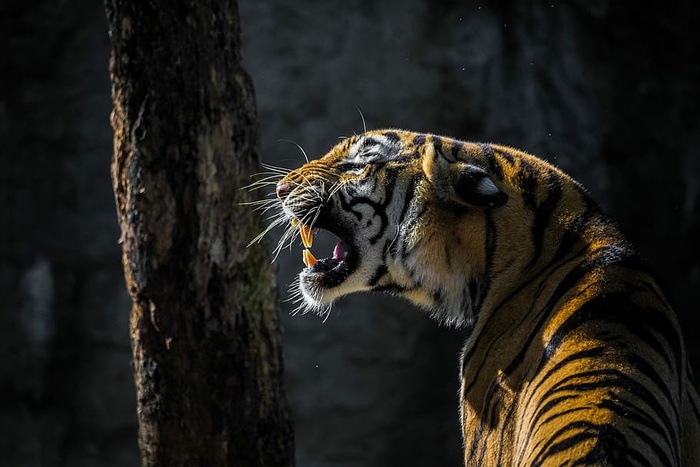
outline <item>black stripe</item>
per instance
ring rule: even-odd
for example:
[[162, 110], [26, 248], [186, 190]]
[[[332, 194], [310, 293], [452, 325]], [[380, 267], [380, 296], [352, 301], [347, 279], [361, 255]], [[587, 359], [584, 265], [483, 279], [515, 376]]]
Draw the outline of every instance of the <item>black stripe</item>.
[[[396, 182], [398, 175], [402, 169], [401, 167], [396, 168], [388, 168], [385, 170], [384, 185], [383, 189], [384, 193], [384, 199], [382, 203], [381, 203], [385, 210], [387, 209], [392, 200], [396, 190], [395, 189]], [[379, 180], [376, 181], [379, 183]]]
[[496, 151], [496, 155], [504, 159], [512, 168], [515, 164], [515, 160], [513, 156], [507, 151], [502, 151], [498, 150], [500, 151]]
[[537, 416], [535, 419], [536, 423], [531, 423], [530, 428], [531, 430], [528, 434], [527, 442], [528, 444], [536, 427], [549, 424], [560, 418], [571, 419], [571, 414], [578, 412], [587, 411], [591, 409], [591, 406], [578, 404], [571, 406], [567, 405], [568, 409], [556, 411], [545, 417], [544, 416], [548, 414], [548, 409], [551, 411], [557, 405], [566, 401], [580, 398], [576, 395], [567, 395], [554, 398], [553, 401], [557, 401], [557, 403], [551, 405], [548, 403], [541, 407]]
[[653, 463], [647, 459], [645, 455], [634, 449], [629, 449], [625, 452], [623, 462], [610, 463], [609, 458], [606, 454], [603, 436], [597, 440], [596, 446], [585, 456], [572, 463], [570, 467], [575, 467], [579, 466], [584, 467], [588, 467], [592, 465], [622, 465], [627, 466], [633, 464], [629, 461], [634, 461], [635, 465], [639, 465], [645, 467], [658, 467], [661, 464]]
[[[621, 324], [624, 330], [628, 330], [636, 336], [635, 341], [648, 344], [653, 349], [665, 358], [665, 348], [660, 348], [657, 340], [654, 335], [653, 330], [661, 330], [662, 332], [675, 331], [667, 316], [655, 310], [651, 310], [640, 307], [631, 306], [628, 294], [624, 292], [618, 292], [604, 296], [596, 297], [581, 307], [558, 328], [555, 334], [547, 344], [538, 368], [542, 368], [565, 337], [578, 327], [592, 321], [601, 322], [612, 322]], [[658, 376], [657, 369], [637, 355], [629, 352], [634, 349], [629, 349], [625, 359], [636, 369], [650, 379], [671, 406], [675, 421], [680, 419], [677, 406], [673, 403], [674, 397], [666, 383]], [[649, 404], [655, 407], [657, 412], [665, 422], [668, 434], [673, 437], [675, 430], [666, 415], [667, 410], [660, 407], [656, 398], [646, 390], [641, 391], [653, 400], [644, 400]], [[673, 440], [678, 450], [678, 439]]]
[[[379, 217], [382, 223], [382, 227], [380, 231], [386, 228], [386, 225], [388, 221], [386, 212], [381, 203], [369, 198], [364, 196], [361, 196], [350, 199], [347, 203], [348, 207], [351, 211], [353, 207], [360, 205], [367, 205], [371, 207], [374, 211], [374, 215]], [[357, 219], [361, 219], [361, 212]], [[371, 243], [375, 243], [376, 239], [372, 242], [371, 238], [370, 240]], [[382, 235], [380, 234], [374, 236]]]
[[374, 146], [382, 146], [381, 141], [371, 136], [367, 136], [369, 137], [365, 137], [360, 154], [361, 156], [363, 151], [369, 147]]
[[[592, 422], [577, 421], [573, 422], [553, 433], [549, 437], [549, 442], [543, 445], [539, 455], [535, 459], [532, 463], [533, 466], [540, 465], [551, 456], [558, 454], [592, 438], [597, 438], [598, 434], [601, 429], [601, 425], [598, 425]], [[558, 437], [574, 430], [583, 430], [583, 431], [567, 437], [560, 441], [555, 441]]]
[[407, 154], [403, 153], [389, 160], [385, 161], [381, 163], [375, 162], [378, 166], [383, 166], [387, 164], [392, 164], [390, 165], [399, 164], [403, 164], [408, 163], [415, 159], [419, 157], [419, 156], [416, 152], [412, 152]]
[[[621, 418], [630, 421], [632, 421], [639, 425], [649, 425], [656, 422], [643, 411], [640, 407], [623, 400], [614, 401], [606, 399], [599, 403], [599, 407], [609, 410]], [[640, 437], [644, 438], [645, 444], [651, 448], [655, 452], [657, 457], [662, 461], [659, 465], [673, 465], [669, 457], [669, 453], [656, 443], [656, 441], [640, 430], [632, 426], [631, 429]], [[673, 456], [676, 457], [676, 465], [680, 464], [676, 452]], [[625, 405], [625, 408], [620, 404], [622, 401]]]
[[[567, 256], [574, 247], [581, 242], [583, 232], [593, 212], [588, 206], [582, 213], [578, 215], [570, 226], [562, 236], [559, 242], [557, 250], [551, 259], [547, 267], [558, 262]], [[586, 244], [583, 249], [576, 255], [579, 255], [588, 248]]]
[[[499, 406], [501, 405], [500, 391], [492, 394], [489, 398], [486, 399], [491, 406], [491, 409], [487, 417], [481, 417], [479, 431], [482, 431], [487, 426], [492, 429], [497, 426], [498, 422], [497, 418]], [[477, 465], [482, 465], [488, 449], [492, 449], [492, 446], [488, 439], [488, 433], [487, 438], [484, 443], [483, 442], [478, 456]]]
[[393, 131], [386, 131], [380, 134], [384, 135], [391, 143], [395, 143], [401, 140], [397, 132]]
[[[678, 379], [677, 383], [679, 388], [686, 384], [682, 369], [687, 363], [682, 343], [682, 336], [680, 330], [677, 329], [674, 323], [669, 320], [667, 322], [673, 330], [667, 327], [664, 332], [659, 333], [663, 336], [677, 336], [677, 338], [670, 340], [666, 339], [667, 344], [671, 347], [673, 355], [676, 357], [675, 364], [677, 371]], [[640, 285], [635, 287], [636, 290], [651, 294], [662, 306], [657, 308], [657, 311], [662, 312], [665, 310], [667, 314], [674, 315], [673, 308], [668, 301], [650, 272], [642, 262], [638, 271], [646, 276], [639, 279]], [[670, 368], [671, 364], [668, 353], [659, 349], [663, 347], [661, 342], [656, 340], [658, 346], [654, 348], [666, 361]]]
[[555, 455], [567, 450], [581, 442], [592, 438], [596, 438], [596, 445], [583, 457], [568, 465], [577, 465], [586, 466], [594, 464], [599, 465], [627, 465], [633, 459], [642, 465], [670, 465], [668, 464], [657, 464], [651, 463], [640, 453], [632, 447], [628, 447], [625, 437], [613, 426], [606, 424], [599, 425], [591, 422], [575, 422], [554, 434], [552, 440], [557, 436], [573, 430], [583, 429], [583, 432], [569, 437], [558, 443], [548, 443], [549, 449], [541, 453], [532, 465], [539, 465], [551, 455]]
[[[510, 301], [526, 288], [531, 286], [532, 281], [522, 284], [514, 291], [502, 300], [499, 304], [494, 307], [494, 311], [488, 316], [488, 320], [484, 325], [484, 329], [489, 326], [488, 321], [495, 316], [496, 316], [496, 311]], [[541, 279], [541, 283], [545, 284], [549, 282], [554, 274], [558, 273], [560, 268], [572, 261], [582, 261], [578, 258], [586, 252], [586, 247], [571, 258], [563, 261], [552, 268], [545, 277]], [[465, 366], [471, 359], [474, 353], [478, 347], [477, 342], [474, 342], [471, 347], [468, 353], [464, 353], [462, 360], [462, 374], [465, 375]], [[534, 312], [532, 309], [523, 316], [522, 322], [515, 324], [521, 326], [523, 322], [529, 319]], [[490, 350], [500, 336], [493, 340], [489, 348], [485, 353], [486, 357], [490, 352]], [[479, 365], [474, 381], [478, 380], [479, 371], [484, 365]], [[541, 289], [541, 287], [536, 296], [532, 301], [533, 304], [537, 302]], [[481, 302], [485, 298], [486, 294], [481, 292]], [[555, 293], [557, 301], [559, 297], [556, 290]], [[480, 335], [474, 338], [478, 340]], [[544, 309], [539, 312], [544, 313]], [[553, 298], [550, 298], [549, 304]], [[565, 288], [562, 293], [566, 292]], [[569, 286], [573, 286], [572, 282]], [[580, 265], [576, 267], [582, 267]]]
[[416, 191], [416, 187], [419, 182], [425, 177], [421, 174], [415, 176], [411, 179], [407, 188], [405, 192], [405, 196], [402, 208], [399, 216], [398, 225], [403, 224], [411, 203], [414, 198]]
[[[495, 465], [501, 465], [501, 460], [503, 453], [503, 449], [509, 444], [505, 442], [504, 438], [509, 429], [501, 429], [499, 434], [498, 451], [497, 457]], [[501, 423], [501, 426], [506, 427], [513, 426], [514, 423], [513, 418], [517, 404], [511, 403], [509, 408], [504, 418]]]
[[[554, 307], [562, 297], [578, 283], [591, 269], [586, 265], [582, 264], [571, 269], [558, 285], [541, 312], [541, 315], [527, 339], [522, 349], [504, 371], [504, 376], [509, 376], [520, 364], [529, 350], [534, 340], [540, 333], [546, 321], [551, 318], [551, 313]], [[532, 313], [531, 309], [528, 314]]]
[[647, 280], [641, 281], [642, 283], [641, 288], [647, 292], [651, 294], [661, 303], [668, 309], [673, 309], [673, 307], [668, 301], [666, 297], [663, 293], [658, 283], [651, 273], [648, 269], [644, 267], [644, 262], [639, 269], [643, 272], [648, 276]]
[[482, 153], [487, 162], [489, 166], [489, 171], [496, 176], [499, 180], [503, 180], [504, 175], [501, 167], [496, 159], [492, 146], [488, 144], [480, 144], [481, 150], [482, 148]]
[[520, 163], [517, 175], [517, 181], [520, 187], [523, 199], [526, 207], [532, 210], [536, 209], [536, 198], [537, 184], [536, 171], [530, 163], [524, 159], [520, 159]]
[[[363, 213], [354, 209], [350, 202], [345, 199], [346, 195], [344, 192], [340, 191], [338, 193], [338, 198], [340, 202], [341, 206], [344, 211], [349, 211], [357, 218], [358, 222], [361, 222], [363, 218]], [[352, 202], [353, 198], [350, 198]]]
[[[646, 447], [650, 447], [654, 452], [659, 461], [660, 462], [650, 462], [646, 456], [639, 456], [648, 461], [650, 465], [660, 465], [667, 466], [676, 465], [680, 466], [681, 462], [679, 457], [680, 453], [680, 448], [672, 449], [671, 451], [665, 450], [657, 443], [655, 439], [650, 436], [646, 433], [632, 426], [632, 429], [638, 437], [642, 439]], [[675, 460], [673, 463], [668, 455], [671, 454]]]
[[[654, 420], [641, 408], [622, 399], [618, 396], [608, 392], [608, 398], [603, 399], [598, 403], [598, 407], [612, 412], [622, 418], [628, 421], [632, 421], [640, 425], [645, 425], [653, 428], [659, 424]], [[525, 445], [529, 443], [533, 430], [533, 426], [544, 425], [556, 419], [580, 410], [589, 410], [591, 407], [585, 407], [577, 406], [565, 411], [557, 412], [541, 420], [539, 419], [545, 415], [548, 409], [552, 409], [559, 403], [576, 397], [569, 394], [564, 396], [556, 397], [537, 409], [537, 414], [530, 426], [530, 431], [526, 440]], [[573, 386], [578, 390], [584, 389], [584, 384], [560, 387], [554, 392], [549, 392], [548, 397], [560, 391], [567, 391], [571, 390]], [[659, 458], [666, 459], [666, 461], [658, 465], [672, 465], [667, 460], [667, 455], [658, 445], [657, 448], [653, 448]], [[627, 385], [623, 380], [618, 383], [620, 384], [603, 386], [604, 387], [619, 387], [626, 389]], [[605, 374], [610, 376], [611, 372], [603, 370], [601, 370], [594, 376], [599, 376]], [[583, 375], [580, 373], [573, 375], [567, 379], [579, 378]], [[592, 384], [585, 389], [592, 389]], [[625, 381], [631, 381], [626, 376]], [[678, 445], [675, 450], [679, 450]], [[521, 452], [521, 461], [523, 452]]]
[[462, 291], [462, 300], [464, 311], [463, 309], [464, 318], [467, 324], [471, 325], [476, 321], [477, 315], [476, 317], [477, 312], [475, 311], [481, 309], [481, 303], [482, 295], [480, 291], [480, 283], [476, 278], [472, 277]]
[[378, 283], [380, 279], [388, 273], [388, 269], [386, 265], [383, 264], [378, 267], [377, 268], [372, 276], [368, 282], [369, 287], [374, 287]]
[[426, 141], [426, 135], [424, 134], [419, 134], [415, 136], [413, 140], [413, 144], [418, 146], [423, 145]]
[[471, 278], [468, 283], [469, 298], [472, 304], [475, 308], [480, 308], [483, 295], [481, 292], [480, 283], [475, 278]]
[[392, 282], [385, 284], [381, 286], [375, 286], [372, 290], [375, 292], [381, 292], [398, 295], [404, 294], [410, 291], [414, 290], [414, 288], [408, 288], [397, 284]]
[[[421, 203], [418, 205], [412, 205], [412, 202], [415, 196], [416, 190], [416, 185], [425, 177], [421, 174], [413, 177], [406, 192], [403, 206], [399, 218], [398, 224], [406, 231], [412, 231], [418, 220], [427, 209], [426, 203]], [[407, 255], [406, 247], [407, 247], [405, 240], [399, 245], [397, 245], [398, 248], [391, 248], [395, 252], [395, 256], [403, 258]]]
[[542, 251], [544, 234], [549, 224], [555, 209], [560, 201], [563, 194], [562, 183], [560, 177], [550, 170], [547, 195], [544, 201], [538, 205], [534, 211], [534, 217], [532, 227], [534, 254], [526, 268], [530, 269], [535, 264], [541, 255]]
[[[388, 217], [386, 211], [392, 200], [395, 193], [396, 178], [401, 170], [400, 166], [399, 168], [387, 169], [384, 179], [384, 185], [383, 189], [386, 197], [380, 202], [375, 201], [365, 196], [359, 196], [350, 200], [347, 205], [351, 207], [361, 204], [366, 204], [372, 207], [374, 211], [374, 215], [380, 217], [380, 226], [376, 234], [368, 239], [369, 243], [373, 246], [383, 236], [388, 226]], [[360, 216], [357, 220], [361, 220]]]
[[[645, 344], [663, 358], [669, 365], [669, 369], [673, 371], [673, 367], [666, 355], [666, 350], [656, 337], [661, 334], [668, 343], [680, 342], [680, 336], [668, 316], [658, 310], [633, 304], [630, 300], [630, 293], [626, 291], [620, 291], [594, 297], [584, 304], [560, 325], [545, 346], [545, 351], [539, 364], [538, 369], [542, 368], [557, 349], [563, 340], [577, 328], [591, 321], [620, 324], [622, 328], [634, 334], [636, 342]], [[646, 362], [636, 361], [639, 365], [638, 369], [645, 368], [655, 376], [656, 371], [647, 366]], [[636, 356], [632, 354], [627, 356], [634, 364]], [[669, 400], [673, 400], [671, 395], [666, 391]], [[664, 384], [659, 379], [658, 384]], [[679, 352], [679, 348], [672, 349]]]
[[[539, 336], [544, 325], [551, 316], [551, 313], [554, 307], [561, 298], [589, 272], [602, 264], [611, 264], [610, 262], [624, 263], [627, 258], [622, 256], [622, 252], [618, 251], [619, 247], [614, 245], [607, 248], [601, 248], [600, 254], [592, 261], [578, 265], [570, 270], [564, 278], [559, 284], [542, 310], [541, 315], [528, 337], [521, 350], [505, 369], [502, 376], [507, 377], [522, 363], [526, 354], [530, 349], [534, 340]], [[540, 363], [543, 366], [551, 355], [545, 353], [543, 359]], [[613, 249], [614, 253], [607, 254], [606, 250]], [[531, 309], [525, 316], [529, 316], [532, 311]], [[625, 250], [628, 255], [629, 250]]]
[[[488, 211], [485, 215], [485, 247], [485, 269], [484, 276], [479, 283], [478, 291], [482, 299], [487, 296], [490, 289], [494, 255], [496, 247], [496, 227], [492, 212]], [[478, 320], [481, 310], [481, 299], [478, 303], [474, 303], [473, 309], [474, 321]]]
[[[552, 375], [561, 369], [565, 366], [578, 360], [587, 359], [595, 359], [604, 355], [608, 349], [604, 346], [599, 347], [595, 347], [579, 351], [569, 355], [555, 365], [543, 376], [541, 376], [542, 380], [547, 380], [552, 377]], [[541, 363], [537, 368], [536, 373], [540, 372], [543, 366]]]
[[[681, 347], [680, 332], [670, 318], [665, 307], [640, 307], [645, 318], [642, 323], [638, 315], [633, 317], [629, 317], [629, 321], [620, 323], [626, 326], [632, 326], [631, 330], [652, 348], [657, 354], [663, 358], [667, 366], [672, 369], [675, 365], [676, 372], [680, 374], [683, 367], [683, 350]], [[672, 362], [671, 356], [665, 347], [663, 342], [657, 337], [661, 336], [671, 350], [672, 354], [676, 357]], [[639, 291], [639, 288], [630, 288], [634, 291]], [[656, 319], [662, 317], [666, 319]], [[641, 325], [646, 323], [646, 327]]]
[[[695, 419], [700, 419], [700, 408], [698, 405], [693, 393], [695, 391], [694, 380], [691, 378], [687, 378], [686, 381], [687, 386], [686, 389], [686, 395], [690, 403], [692, 409], [695, 415]], [[690, 363], [687, 364], [690, 366]]]
[[[476, 430], [472, 434], [472, 439], [469, 456], [468, 455], [469, 459], [474, 459], [478, 445], [481, 440], [483, 434], [484, 428], [483, 421]], [[474, 465], [481, 465], [481, 462], [480, 462]]]
[[[677, 427], [680, 427], [681, 423], [681, 417], [677, 406], [674, 402], [674, 398], [670, 391], [670, 389], [653, 367], [647, 362], [637, 355], [630, 357], [632, 364], [641, 371], [644, 375], [650, 379], [653, 383], [664, 395], [668, 403], [672, 408], [677, 421]], [[674, 452], [680, 452], [680, 433], [676, 430], [672, 430], [669, 434], [674, 445]], [[655, 394], [655, 399], [657, 398]]]
[[657, 423], [647, 412], [645, 407], [642, 407], [632, 401], [626, 400], [613, 395], [609, 390], [608, 392], [609, 398], [604, 399], [598, 403], [599, 407], [610, 411], [617, 415], [641, 425], [650, 426]]
[[439, 304], [443, 302], [442, 301], [444, 294], [444, 290], [440, 287], [437, 289], [432, 291], [432, 299], [435, 304]]
[[[659, 403], [653, 392], [632, 377], [616, 369], [601, 369], [579, 372], [562, 379], [550, 389], [550, 394], [558, 392], [572, 391], [583, 392], [609, 388], [618, 388], [624, 393], [631, 394], [640, 399], [653, 411], [664, 426], [667, 438], [674, 438], [678, 431], [674, 429], [677, 425], [672, 422], [663, 406]], [[646, 425], [656, 431], [663, 436], [662, 427], [658, 425], [659, 422], [653, 421], [656, 426]], [[581, 379], [594, 378], [594, 380], [587, 380], [583, 382], [569, 382], [572, 380]], [[676, 420], [679, 420], [676, 413]]]
[[464, 144], [463, 142], [455, 140], [454, 139], [451, 143], [451, 145], [450, 152], [454, 160], [460, 160], [459, 156], [463, 148]]
[[[558, 363], [544, 375], [539, 375], [538, 378], [544, 383], [550, 381], [554, 374], [565, 366], [575, 361], [588, 358], [597, 358], [605, 353], [606, 347], [598, 347], [577, 352], [568, 356]], [[550, 421], [556, 418], [581, 409], [581, 407], [576, 407], [553, 415], [539, 422], [540, 417], [544, 415], [550, 402], [545, 403], [549, 395], [549, 393], [543, 397], [539, 397], [539, 401], [535, 409], [535, 415], [530, 426], [530, 431], [529, 431], [521, 453], [521, 461], [524, 448], [529, 442], [535, 425], [545, 424]], [[525, 407], [530, 407], [533, 403], [532, 398], [536, 395], [539, 390], [539, 386], [535, 387], [531, 387], [532, 392], [529, 398], [524, 404]], [[567, 400], [576, 396], [563, 396], [556, 399], [557, 401]], [[518, 433], [518, 437], [524, 427], [522, 424], [521, 429]], [[537, 373], [540, 373], [538, 368]]]

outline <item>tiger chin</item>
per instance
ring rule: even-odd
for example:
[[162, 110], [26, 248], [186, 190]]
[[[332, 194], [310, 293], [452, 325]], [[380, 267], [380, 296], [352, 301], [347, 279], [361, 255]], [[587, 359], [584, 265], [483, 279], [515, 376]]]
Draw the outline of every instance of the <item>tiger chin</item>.
[[[339, 297], [359, 291], [381, 291], [407, 298], [443, 323], [473, 327], [462, 353], [460, 413], [466, 465], [700, 465], [700, 401], [692, 379], [678, 320], [665, 295], [613, 223], [597, 207], [580, 184], [554, 166], [527, 153], [502, 145], [465, 142], [441, 136], [392, 129], [368, 132], [345, 139], [323, 156], [285, 174], [275, 186], [281, 213], [276, 222], [289, 224], [282, 241], [301, 239], [304, 266], [297, 284], [307, 309], [322, 310]], [[321, 229], [339, 237], [333, 252], [318, 260], [311, 251], [314, 236]]]

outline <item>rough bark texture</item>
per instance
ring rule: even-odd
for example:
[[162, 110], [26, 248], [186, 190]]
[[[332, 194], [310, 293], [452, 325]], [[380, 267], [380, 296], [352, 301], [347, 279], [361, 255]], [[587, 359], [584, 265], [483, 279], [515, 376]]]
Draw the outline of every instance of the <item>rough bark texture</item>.
[[133, 301], [131, 328], [139, 423], [139, 442], [144, 465], [155, 466], [202, 465], [287, 466], [292, 464], [292, 432], [282, 387], [281, 337], [274, 290], [274, 276], [266, 246], [245, 247], [262, 227], [257, 215], [241, 204], [250, 198], [241, 188], [250, 182], [249, 175], [256, 171], [259, 141], [253, 89], [249, 78], [240, 65], [238, 17], [235, 0], [143, 2], [139, 0], [106, 0], [106, 6], [112, 47], [111, 70], [114, 111], [111, 119], [115, 134], [112, 175], [122, 235], [123, 259], [128, 288]]

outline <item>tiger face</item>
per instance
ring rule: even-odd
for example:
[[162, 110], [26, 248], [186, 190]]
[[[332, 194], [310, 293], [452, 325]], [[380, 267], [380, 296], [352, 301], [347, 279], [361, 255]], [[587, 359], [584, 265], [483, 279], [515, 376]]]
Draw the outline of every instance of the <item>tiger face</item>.
[[[394, 130], [368, 132], [344, 140], [322, 157], [288, 173], [276, 186], [284, 217], [290, 226], [283, 239], [300, 236], [305, 247], [303, 258], [306, 267], [299, 273], [298, 287], [307, 308], [320, 311], [341, 296], [360, 291], [383, 291], [399, 295], [428, 310], [439, 320], [454, 325], [470, 324], [484, 292], [488, 271], [486, 259], [490, 247], [487, 234], [490, 213], [506, 209], [509, 202], [508, 185], [488, 171], [489, 147], [435, 136]], [[339, 239], [331, 255], [317, 260], [310, 251], [314, 233], [320, 229], [330, 232]]]

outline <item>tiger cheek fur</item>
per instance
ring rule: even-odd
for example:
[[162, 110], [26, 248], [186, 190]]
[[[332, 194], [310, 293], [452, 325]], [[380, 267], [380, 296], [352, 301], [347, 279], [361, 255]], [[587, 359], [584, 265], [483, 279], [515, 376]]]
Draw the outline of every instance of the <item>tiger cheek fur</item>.
[[[276, 186], [283, 212], [276, 222], [291, 222], [279, 246], [301, 234], [306, 250], [297, 290], [306, 309], [323, 312], [334, 299], [357, 291], [386, 291], [408, 299], [445, 324], [473, 326], [462, 355], [461, 412], [465, 465], [629, 465], [699, 465], [700, 409], [677, 319], [664, 294], [611, 221], [596, 207], [580, 184], [550, 164], [526, 153], [500, 145], [469, 143], [438, 136], [395, 130], [367, 132], [344, 140], [323, 157], [288, 173]], [[310, 251], [314, 231], [328, 230], [339, 238], [331, 257], [316, 260]]]

